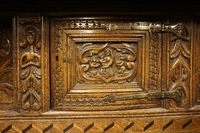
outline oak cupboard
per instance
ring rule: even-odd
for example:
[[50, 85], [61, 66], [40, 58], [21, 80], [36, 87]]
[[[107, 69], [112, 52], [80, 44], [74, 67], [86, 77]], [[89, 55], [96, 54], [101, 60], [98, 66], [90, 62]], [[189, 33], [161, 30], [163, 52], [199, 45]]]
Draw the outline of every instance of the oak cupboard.
[[167, 132], [200, 132], [200, 118], [199, 114], [200, 108], [200, 95], [199, 91], [200, 77], [200, 47], [199, 43], [200, 25], [199, 14], [197, 10], [179, 12], [161, 11], [137, 11], [133, 9], [126, 8], [116, 9], [93, 9], [72, 7], [68, 10], [61, 10], [58, 5], [54, 10], [50, 11], [46, 8], [39, 13], [32, 9], [27, 13], [28, 8], [21, 11], [17, 9], [20, 12], [14, 12], [10, 9], [1, 9], [8, 12], [8, 14], [0, 13], [0, 127], [0, 131], [4, 133], [15, 132], [27, 132], [31, 133], [42, 132], [73, 132], [150, 132], [154, 133]]

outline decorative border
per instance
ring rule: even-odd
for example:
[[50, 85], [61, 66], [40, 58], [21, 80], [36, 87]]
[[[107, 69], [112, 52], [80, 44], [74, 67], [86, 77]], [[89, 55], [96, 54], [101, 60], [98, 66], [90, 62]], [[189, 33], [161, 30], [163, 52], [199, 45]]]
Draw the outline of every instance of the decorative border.
[[162, 117], [158, 118], [156, 117], [152, 117], [146, 118], [148, 117], [136, 118], [121, 118], [91, 119], [90, 118], [84, 119], [61, 119], [57, 120], [53, 119], [43, 120], [38, 120], [26, 119], [26, 121], [13, 120], [5, 121], [0, 121], [0, 130], [2, 133], [11, 132], [20, 132], [18, 133], [25, 132], [121, 132], [119, 133], [128, 132], [174, 132], [178, 133], [189, 132], [198, 132], [200, 129], [200, 116], [192, 116], [172, 117], [168, 116], [163, 119]]

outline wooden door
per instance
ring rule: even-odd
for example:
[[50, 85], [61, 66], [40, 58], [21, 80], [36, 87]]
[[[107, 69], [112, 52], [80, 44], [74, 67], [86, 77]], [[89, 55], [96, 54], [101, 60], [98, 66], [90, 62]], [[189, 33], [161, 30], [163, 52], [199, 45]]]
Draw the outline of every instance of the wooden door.
[[0, 29], [0, 93], [0, 106], [1, 108], [0, 131], [5, 132], [119, 132], [196, 132], [200, 131], [199, 110], [199, 65], [198, 61], [199, 57], [199, 22], [196, 16], [173, 14], [129, 14], [130, 16], [117, 15], [100, 17], [89, 17], [57, 16], [53, 14], [46, 15], [34, 14], [26, 14], [5, 18]]

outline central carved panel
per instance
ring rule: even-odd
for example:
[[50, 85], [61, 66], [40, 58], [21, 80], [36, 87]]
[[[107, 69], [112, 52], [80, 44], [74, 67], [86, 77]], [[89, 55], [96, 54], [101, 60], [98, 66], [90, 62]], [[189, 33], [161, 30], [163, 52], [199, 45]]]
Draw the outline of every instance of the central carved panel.
[[158, 65], [160, 62], [160, 57], [159, 50], [161, 37], [157, 33], [151, 34], [147, 31], [135, 30], [124, 30], [108, 31], [106, 27], [110, 24], [110, 20], [67, 20], [52, 19], [51, 24], [52, 34], [50, 38], [52, 38], [51, 51], [51, 72], [53, 107], [54, 110], [101, 110], [132, 109], [157, 107], [161, 107], [161, 102], [149, 101], [147, 98], [143, 97], [139, 99], [129, 100], [119, 100], [114, 103], [105, 101], [105, 97], [114, 94], [115, 96], [122, 95], [133, 94], [146, 95], [146, 92], [151, 91], [157, 91], [161, 90], [158, 79], [160, 72]]
[[123, 43], [105, 43], [101, 44], [85, 43], [79, 49], [79, 56], [78, 60], [79, 64], [78, 70], [79, 78], [79, 83], [83, 82], [89, 84], [110, 83], [117, 83], [132, 82], [136, 74], [136, 51], [134, 47], [136, 46], [135, 44]]

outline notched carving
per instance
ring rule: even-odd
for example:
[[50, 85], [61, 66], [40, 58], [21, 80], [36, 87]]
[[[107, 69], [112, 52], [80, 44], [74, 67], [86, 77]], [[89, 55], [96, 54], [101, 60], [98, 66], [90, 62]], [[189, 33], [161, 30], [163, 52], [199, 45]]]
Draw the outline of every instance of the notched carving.
[[25, 22], [32, 23], [30, 22], [38, 23], [42, 20], [41, 19], [39, 15], [38, 14], [34, 16], [33, 14], [32, 17], [28, 16], [20, 16], [20, 18], [19, 22], [22, 24], [27, 23]]
[[107, 43], [103, 45], [96, 45], [91, 43], [87, 43], [82, 46], [80, 51], [79, 52], [79, 56], [78, 60], [79, 64], [79, 82], [92, 83], [101, 83], [106, 82], [104, 83], [116, 82], [120, 83], [128, 81], [129, 82], [133, 81], [134, 78], [136, 74], [136, 63], [135, 65], [136, 59], [136, 52], [133, 46], [132, 47], [133, 44], [122, 43], [120, 44], [109, 44]]

